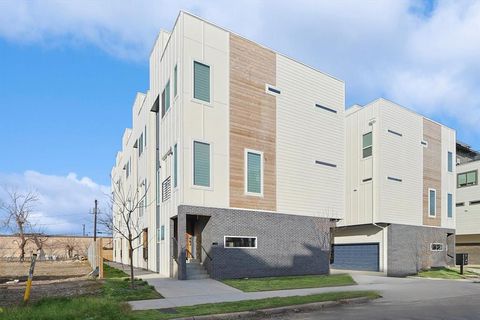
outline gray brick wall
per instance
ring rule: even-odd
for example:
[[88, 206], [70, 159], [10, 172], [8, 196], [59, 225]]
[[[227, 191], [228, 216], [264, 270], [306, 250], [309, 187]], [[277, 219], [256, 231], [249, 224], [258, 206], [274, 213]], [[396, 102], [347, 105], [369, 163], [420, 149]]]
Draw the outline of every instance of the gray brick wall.
[[[184, 226], [184, 217], [187, 215], [210, 216], [203, 228], [201, 239], [202, 245], [212, 258], [211, 262], [202, 251], [202, 259], [211, 277], [219, 279], [230, 278], [277, 276], [314, 274], [325, 274], [329, 272], [329, 228], [335, 225], [330, 219], [287, 214], [242, 210], [200, 207], [187, 206], [181, 205], [178, 210], [179, 224], [179, 234], [183, 234], [180, 228]], [[257, 236], [257, 249], [224, 248], [224, 236]], [[179, 277], [183, 275], [184, 267], [179, 267]]]
[[[388, 276], [404, 276], [416, 274], [420, 270], [425, 268], [436, 267], [451, 265], [454, 261], [449, 256], [455, 257], [455, 230], [442, 228], [415, 226], [393, 224], [388, 227], [388, 265], [387, 272]], [[442, 243], [444, 246], [444, 251], [436, 252], [430, 250], [430, 243]]]

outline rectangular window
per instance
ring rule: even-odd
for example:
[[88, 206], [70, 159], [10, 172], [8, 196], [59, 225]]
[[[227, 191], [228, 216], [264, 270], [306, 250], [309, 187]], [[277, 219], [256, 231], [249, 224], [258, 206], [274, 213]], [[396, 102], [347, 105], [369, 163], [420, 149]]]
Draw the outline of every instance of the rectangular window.
[[476, 170], [457, 174], [457, 186], [458, 188], [476, 185], [478, 184], [478, 172], [479, 171]]
[[372, 156], [372, 132], [371, 132], [364, 134], [362, 140], [362, 148], [363, 158], [366, 158]]
[[193, 184], [196, 186], [210, 187], [210, 144], [196, 141], [194, 141], [193, 151], [194, 161], [194, 167], [193, 180], [194, 178]]
[[194, 61], [194, 98], [208, 103], [210, 102], [210, 67], [204, 64]]
[[147, 128], [145, 125], [144, 134], [144, 144], [146, 150], [147, 144]]
[[452, 152], [448, 152], [447, 164], [448, 166], [448, 172], [453, 172], [453, 156]]
[[176, 66], [175, 64], [174, 71], [174, 97], [178, 96], [177, 95], [178, 78], [177, 64]]
[[448, 218], [452, 218], [453, 216], [453, 195], [450, 193], [448, 193], [447, 196], [447, 216]]
[[431, 251], [443, 251], [443, 244], [439, 243], [431, 243]]
[[390, 129], [388, 129], [387, 132], [401, 137], [404, 135], [400, 133], [392, 130]]
[[247, 194], [251, 193], [261, 195], [262, 193], [262, 178], [263, 180], [262, 173], [263, 169], [262, 160], [262, 154], [257, 152], [251, 151], [246, 150], [246, 192]]
[[436, 215], [436, 190], [434, 189], [429, 189], [429, 203], [428, 208], [429, 216], [431, 217], [435, 217]]
[[165, 240], [165, 227], [163, 224], [158, 230], [157, 238], [157, 242], [164, 240]]
[[170, 81], [167, 81], [167, 83], [165, 87], [165, 112], [167, 112], [169, 110], [170, 106]]
[[337, 112], [337, 110], [318, 104], [315, 104], [316, 107], [320, 108], [329, 112], [334, 113], [336, 114]]
[[175, 189], [177, 186], [178, 167], [178, 157], [177, 148], [177, 144], [174, 145], [173, 154], [174, 161], [173, 168], [174, 172], [173, 173], [173, 185]]
[[227, 248], [257, 248], [257, 237], [243, 237], [225, 236], [224, 239], [224, 247]]
[[144, 144], [143, 137], [143, 133], [141, 133], [141, 134], [138, 141], [138, 151], [139, 157], [142, 155], [143, 151]]

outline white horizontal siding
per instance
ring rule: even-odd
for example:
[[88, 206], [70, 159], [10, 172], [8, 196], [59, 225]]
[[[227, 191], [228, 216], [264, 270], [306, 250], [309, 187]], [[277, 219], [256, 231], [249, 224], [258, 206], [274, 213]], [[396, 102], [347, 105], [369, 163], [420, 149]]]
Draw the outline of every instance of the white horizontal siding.
[[[277, 98], [277, 211], [282, 212], [319, 216], [334, 217], [343, 217], [344, 207], [344, 83], [277, 54], [277, 81], [276, 85], [282, 92]], [[335, 114], [315, 106], [317, 103], [337, 111]], [[315, 164], [316, 160], [334, 164], [336, 168]]]

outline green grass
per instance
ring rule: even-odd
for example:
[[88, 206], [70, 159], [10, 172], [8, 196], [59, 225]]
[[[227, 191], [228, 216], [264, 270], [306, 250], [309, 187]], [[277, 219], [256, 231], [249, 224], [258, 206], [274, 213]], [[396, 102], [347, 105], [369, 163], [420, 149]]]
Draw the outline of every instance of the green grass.
[[281, 297], [270, 298], [255, 300], [247, 300], [243, 301], [196, 305], [192, 306], [178, 307], [174, 309], [162, 310], [137, 311], [133, 312], [134, 319], [157, 319], [162, 320], [175, 318], [228, 313], [246, 311], [251, 311], [263, 309], [304, 304], [316, 302], [333, 301], [364, 297], [371, 299], [380, 298], [379, 294], [373, 291], [347, 291], [345, 292], [334, 292], [303, 296]]
[[103, 319], [109, 320], [128, 319], [135, 319], [133, 314], [125, 301], [162, 298], [162, 296], [151, 286], [143, 280], [135, 279], [135, 288], [131, 289], [129, 279], [123, 271], [104, 265], [104, 271], [105, 279], [103, 280], [102, 291], [99, 296], [95, 296], [64, 298], [46, 298], [27, 306], [17, 306], [3, 309], [0, 309], [0, 319], [22, 320], [37, 319], [41, 320], [86, 319], [90, 320]]
[[245, 292], [269, 291], [276, 290], [296, 289], [307, 288], [313, 288], [337, 286], [356, 285], [355, 281], [347, 274], [340, 274], [336, 275], [320, 275], [298, 276], [275, 277], [240, 279], [233, 279], [223, 280], [224, 283]]
[[107, 264], [104, 264], [104, 277], [105, 279], [116, 278], [120, 278], [129, 277], [129, 275], [123, 271], [119, 269], [112, 267]]
[[464, 279], [470, 277], [468, 276], [473, 276], [477, 275], [476, 273], [469, 271], [464, 270], [464, 275], [460, 275], [460, 271], [454, 269], [442, 267], [440, 268], [432, 268], [429, 270], [422, 271], [418, 273], [419, 278], [420, 277], [430, 278], [447, 279]]

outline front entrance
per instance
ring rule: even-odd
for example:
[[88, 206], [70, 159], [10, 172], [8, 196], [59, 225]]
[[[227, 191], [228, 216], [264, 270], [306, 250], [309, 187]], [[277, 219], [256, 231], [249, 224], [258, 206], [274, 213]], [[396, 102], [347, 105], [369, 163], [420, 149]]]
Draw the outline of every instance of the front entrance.
[[185, 236], [186, 238], [186, 259], [189, 261], [193, 259], [196, 259], [197, 255], [196, 254], [197, 249], [196, 240], [199, 236], [201, 241], [201, 234], [197, 235], [196, 229], [196, 220], [194, 219], [188, 219], [187, 217], [187, 223]]

